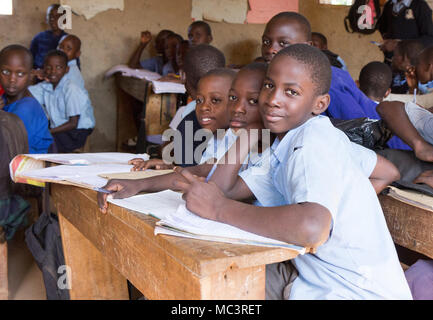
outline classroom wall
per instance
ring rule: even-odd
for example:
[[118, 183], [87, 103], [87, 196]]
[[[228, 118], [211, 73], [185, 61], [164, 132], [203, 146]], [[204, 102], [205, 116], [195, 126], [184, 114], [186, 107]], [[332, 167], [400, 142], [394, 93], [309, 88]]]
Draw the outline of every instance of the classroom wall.
[[[96, 127], [90, 138], [90, 151], [113, 151], [115, 147], [116, 131], [116, 97], [113, 79], [104, 80], [103, 76], [106, 70], [117, 64], [126, 63], [138, 43], [140, 32], [148, 29], [154, 34], [163, 28], [168, 28], [186, 37], [186, 28], [190, 24], [191, 0], [125, 0], [124, 12], [113, 9], [100, 13], [88, 21], [81, 17], [73, 16], [72, 29], [67, 32], [78, 35], [83, 42], [81, 62], [83, 75], [95, 110]], [[346, 62], [353, 77], [357, 78], [361, 67], [372, 60], [383, 60], [380, 51], [368, 41], [381, 39], [379, 33], [369, 36], [347, 33], [342, 24], [349, 7], [338, 7], [318, 4], [319, 0], [300, 0], [300, 13], [304, 14], [310, 21], [314, 30], [324, 33], [329, 38], [329, 48], [342, 56]], [[14, 0], [14, 16], [0, 16], [0, 47], [13, 43], [17, 43], [29, 46], [31, 40], [36, 33], [45, 30], [44, 18], [46, 9], [54, 0]], [[228, 63], [242, 64], [250, 61], [260, 54], [260, 40], [265, 25], [248, 25], [220, 23], [210, 23], [214, 34], [213, 45], [221, 49], [226, 56]], [[145, 50], [143, 58], [150, 53]]]

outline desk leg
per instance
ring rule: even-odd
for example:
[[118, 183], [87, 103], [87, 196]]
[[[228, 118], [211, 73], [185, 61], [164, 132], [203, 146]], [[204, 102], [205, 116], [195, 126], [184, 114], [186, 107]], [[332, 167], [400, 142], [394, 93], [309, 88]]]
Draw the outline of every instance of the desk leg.
[[58, 215], [62, 238], [62, 242], [66, 265], [70, 268], [71, 276], [70, 283], [71, 287], [70, 292], [70, 296], [71, 300], [80, 299], [88, 300], [93, 299], [100, 299], [107, 300], [114, 299], [125, 300], [129, 299], [127, 281], [91, 243], [65, 218], [64, 218], [59, 211]]
[[0, 300], [8, 300], [8, 259], [7, 242], [3, 242], [5, 243], [0, 243]]

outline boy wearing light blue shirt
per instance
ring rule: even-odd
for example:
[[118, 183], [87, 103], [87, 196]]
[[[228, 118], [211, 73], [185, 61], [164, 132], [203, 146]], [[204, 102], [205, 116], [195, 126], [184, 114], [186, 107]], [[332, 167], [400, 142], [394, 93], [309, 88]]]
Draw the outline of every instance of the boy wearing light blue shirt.
[[65, 35], [60, 41], [58, 49], [66, 54], [68, 58], [68, 64], [69, 70], [64, 77], [68, 78], [79, 87], [85, 90], [85, 83], [83, 78], [78, 64], [78, 60], [81, 54], [81, 40], [77, 36], [73, 35]]
[[[288, 262], [267, 266], [266, 282], [267, 298], [302, 299], [412, 299], [411, 294], [398, 258], [374, 189], [363, 171], [370, 171], [374, 161], [367, 159], [361, 167], [354, 159], [353, 146], [345, 134], [332, 126], [328, 118], [319, 115], [325, 111], [330, 101], [329, 91], [331, 80], [331, 71], [329, 61], [325, 55], [317, 49], [305, 44], [295, 44], [281, 50], [270, 63], [266, 78], [259, 99], [259, 106], [265, 127], [278, 136], [271, 149], [268, 170], [264, 170], [263, 183], [259, 180], [251, 184], [248, 178], [240, 179], [231, 195], [233, 199], [246, 199], [268, 189], [270, 185], [281, 195], [279, 200], [274, 200], [271, 207], [256, 207], [230, 199], [213, 183], [206, 183], [184, 170], [175, 170], [184, 176], [172, 184], [183, 193], [187, 208], [201, 217], [229, 224], [253, 233], [305, 247], [314, 249], [312, 253], [296, 257], [293, 262], [298, 274], [289, 268]], [[252, 168], [242, 172], [241, 177], [247, 177]]]
[[39, 102], [44, 107], [50, 122], [50, 130], [55, 142], [57, 148], [57, 152], [71, 152], [85, 145], [87, 137], [92, 131], [95, 125], [95, 121], [91, 104], [89, 97], [86, 91], [79, 87], [64, 75], [68, 72], [67, 60], [67, 56], [63, 51], [56, 50], [47, 54], [44, 65], [44, 72], [47, 80], [36, 85], [29, 87], [30, 92]]

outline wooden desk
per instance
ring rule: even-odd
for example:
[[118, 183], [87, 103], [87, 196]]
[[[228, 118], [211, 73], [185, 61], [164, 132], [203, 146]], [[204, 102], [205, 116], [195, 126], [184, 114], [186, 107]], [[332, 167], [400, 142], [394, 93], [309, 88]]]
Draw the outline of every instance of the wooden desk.
[[433, 259], [433, 212], [425, 209], [408, 204], [386, 195], [379, 195], [379, 197], [389, 230], [395, 243], [406, 248], [425, 255]]
[[149, 299], [265, 299], [265, 265], [294, 258], [298, 252], [285, 249], [225, 244], [164, 235], [154, 236], [154, 227], [157, 219], [110, 204], [108, 213], [104, 215], [97, 209], [96, 192], [71, 186], [52, 184], [52, 199], [58, 211], [66, 263], [71, 269], [72, 274], [70, 295], [72, 299], [128, 299], [126, 278]]

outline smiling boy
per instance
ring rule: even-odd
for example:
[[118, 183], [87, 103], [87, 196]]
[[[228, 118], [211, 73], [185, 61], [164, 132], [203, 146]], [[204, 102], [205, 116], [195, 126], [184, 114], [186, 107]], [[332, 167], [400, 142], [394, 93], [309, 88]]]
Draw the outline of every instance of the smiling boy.
[[283, 196], [270, 207], [258, 207], [227, 199], [216, 184], [203, 182], [184, 170], [180, 171], [184, 178], [173, 184], [183, 192], [187, 208], [202, 217], [229, 224], [254, 233], [282, 241], [316, 249], [316, 253], [298, 256], [293, 261], [299, 275], [291, 284], [292, 272], [285, 263], [267, 266], [266, 287], [270, 298], [311, 299], [411, 299], [411, 294], [402, 270], [377, 197], [372, 186], [352, 157], [350, 142], [345, 134], [332, 126], [328, 118], [319, 115], [328, 108], [330, 100], [329, 91], [331, 79], [331, 71], [329, 61], [321, 51], [306, 44], [296, 44], [282, 50], [276, 55], [270, 64], [259, 99], [260, 111], [265, 127], [277, 136], [270, 153], [271, 169], [257, 182], [249, 182], [248, 175], [253, 173], [248, 169], [240, 174], [244, 181], [243, 196], [248, 197], [265, 192], [266, 186], [271, 185]]
[[57, 50], [47, 53], [44, 64], [44, 73], [47, 80], [36, 85], [29, 87], [30, 92], [38, 100], [40, 104], [44, 106], [50, 121], [50, 131], [54, 138], [58, 152], [64, 153], [71, 152], [78, 148], [84, 146], [87, 137], [93, 130], [95, 123], [92, 106], [87, 93], [65, 76], [69, 69], [67, 64], [68, 60], [67, 56], [64, 52]]

